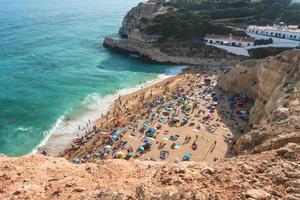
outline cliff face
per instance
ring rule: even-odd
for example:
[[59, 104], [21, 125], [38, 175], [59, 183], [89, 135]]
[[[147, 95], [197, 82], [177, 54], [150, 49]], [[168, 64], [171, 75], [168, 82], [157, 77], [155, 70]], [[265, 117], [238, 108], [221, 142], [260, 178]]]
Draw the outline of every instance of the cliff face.
[[169, 12], [168, 7], [164, 7], [164, 0], [149, 0], [148, 2], [140, 4], [130, 10], [124, 18], [122, 25], [119, 32], [122, 37], [122, 39], [105, 38], [103, 45], [111, 49], [128, 53], [133, 53], [155, 62], [164, 63], [186, 64], [195, 65], [211, 62], [220, 61], [227, 59], [235, 60], [236, 59], [241, 59], [242, 57], [231, 54], [224, 50], [211, 46], [207, 46], [203, 44], [194, 42], [184, 43], [176, 41], [169, 43], [158, 41], [158, 35], [149, 35], [146, 30], [148, 25], [154, 23], [153, 20], [156, 16]]
[[69, 162], [62, 158], [54, 158], [41, 156], [14, 158], [0, 157], [0, 199], [27, 199], [34, 200], [53, 199], [58, 200], [63, 199], [76, 200], [80, 199], [123, 200], [135, 199], [148, 200], [174, 200], [191, 199], [200, 200], [207, 199], [212, 200], [223, 199], [227, 200], [238, 199], [297, 199], [300, 184], [299, 180], [300, 172], [296, 164], [299, 157], [300, 147], [295, 144], [290, 144], [286, 147], [278, 150], [257, 155], [243, 156], [234, 159], [222, 160], [212, 163], [193, 163], [187, 162], [180, 165], [174, 164], [151, 162], [130, 162], [123, 160], [102, 161], [97, 163], [76, 165]]
[[153, 20], [153, 19], [156, 15], [156, 14], [162, 6], [162, 3], [157, 3], [149, 1], [145, 3], [141, 3], [135, 7], [130, 10], [126, 15], [123, 20], [122, 25], [119, 31], [119, 32], [123, 37], [131, 39], [143, 39], [143, 33], [140, 31], [142, 24], [141, 20]]
[[285, 52], [275, 57], [271, 57], [264, 60], [251, 60], [241, 63], [219, 79], [219, 85], [226, 90], [238, 93], [244, 92], [255, 100], [255, 104], [252, 108], [250, 114], [250, 124], [254, 124], [254, 130], [242, 137], [237, 143], [236, 148], [237, 152], [250, 151], [256, 152], [280, 147], [291, 141], [300, 142], [300, 70], [300, 50], [294, 50]]
[[110, 38], [105, 38], [104, 42], [104, 46], [120, 52], [131, 53], [136, 54], [151, 61], [161, 63], [185, 64], [194, 65], [198, 65], [210, 63], [226, 61], [228, 59], [237, 59], [238, 57], [227, 53], [225, 50], [218, 49], [214, 47], [208, 46], [198, 46], [192, 50], [188, 47], [184, 46], [179, 46], [175, 47], [177, 43], [170, 46], [164, 44], [160, 44], [148, 43], [143, 41], [131, 39], [121, 39], [117, 40]]

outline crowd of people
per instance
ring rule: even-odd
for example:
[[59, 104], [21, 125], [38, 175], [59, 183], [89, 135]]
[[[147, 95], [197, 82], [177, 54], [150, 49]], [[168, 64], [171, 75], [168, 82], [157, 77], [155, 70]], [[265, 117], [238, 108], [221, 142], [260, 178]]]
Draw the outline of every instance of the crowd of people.
[[249, 118], [249, 110], [251, 106], [251, 101], [246, 94], [230, 94], [217, 87], [217, 76], [209, 74], [204, 76], [200, 74], [184, 74], [177, 78], [151, 87], [140, 92], [129, 95], [125, 98], [120, 96], [115, 102], [112, 108], [108, 113], [102, 115], [101, 120], [90, 130], [73, 141], [71, 149], [65, 151], [64, 155], [70, 159], [75, 163], [80, 163], [91, 162], [100, 159], [124, 159], [131, 160], [135, 159], [156, 161], [160, 160], [164, 161], [177, 162], [194, 160], [199, 161], [224, 157], [230, 150], [230, 146], [234, 140], [239, 134], [243, 134]]

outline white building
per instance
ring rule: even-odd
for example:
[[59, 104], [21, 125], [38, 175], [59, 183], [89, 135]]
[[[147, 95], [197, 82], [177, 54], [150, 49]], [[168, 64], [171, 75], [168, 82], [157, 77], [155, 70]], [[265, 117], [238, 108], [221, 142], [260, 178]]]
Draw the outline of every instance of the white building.
[[251, 37], [244, 37], [234, 36], [228, 35], [230, 36], [225, 35], [207, 34], [204, 39], [205, 43], [210, 44], [225, 45], [230, 46], [241, 47], [254, 46], [255, 39]]
[[271, 37], [281, 38], [291, 40], [300, 41], [300, 28], [299, 30], [297, 26], [288, 26], [283, 23], [278, 24], [280, 25], [266, 26], [258, 26], [252, 25], [248, 27], [246, 31], [249, 35], [253, 34], [266, 36]]

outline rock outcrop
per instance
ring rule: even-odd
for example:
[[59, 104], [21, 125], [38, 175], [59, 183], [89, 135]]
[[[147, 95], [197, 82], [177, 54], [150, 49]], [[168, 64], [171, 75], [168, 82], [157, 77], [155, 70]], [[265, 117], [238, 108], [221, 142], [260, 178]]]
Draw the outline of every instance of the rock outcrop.
[[164, 63], [178, 64], [199, 65], [213, 63], [219, 63], [229, 60], [227, 59], [233, 60], [240, 59], [241, 57], [230, 54], [225, 51], [212, 46], [208, 46], [200, 44], [197, 44], [192, 48], [183, 44], [175, 43], [171, 44], [153, 43], [149, 43], [141, 40], [131, 39], [113, 39], [107, 37], [104, 41], [103, 45], [108, 48], [125, 53], [130, 53], [138, 55], [143, 58], [149, 60], [153, 62]]
[[123, 20], [122, 25], [119, 31], [120, 35], [126, 38], [131, 39], [146, 39], [143, 37], [147, 37], [146, 38], [148, 37], [142, 33], [144, 32], [141, 31], [143, 23], [140, 21], [145, 20], [153, 20], [156, 15], [157, 17], [157, 13], [163, 8], [163, 2], [148, 1], [148, 2], [139, 4], [135, 7], [130, 10], [126, 15]]
[[180, 164], [176, 164], [153, 162], [130, 162], [123, 160], [100, 161], [96, 163], [76, 165], [69, 162], [62, 158], [56, 158], [40, 156], [15, 158], [0, 157], [0, 199], [27, 199], [34, 200], [53, 199], [57, 200], [64, 199], [75, 200], [79, 199], [124, 200], [134, 199], [151, 200], [159, 199], [172, 200], [190, 199], [201, 200], [206, 199], [213, 200], [222, 199], [226, 200], [239, 199], [257, 199], [261, 200], [282, 199], [299, 199], [300, 172], [299, 167], [300, 146], [295, 144], [288, 144], [287, 146], [276, 151], [271, 151], [260, 154], [241, 156], [237, 158], [220, 160], [213, 163], [197, 163], [187, 162]]
[[235, 60], [243, 59], [244, 57], [231, 54], [225, 50], [203, 44], [199, 42], [192, 42], [194, 41], [185, 42], [173, 41], [172, 43], [159, 41], [159, 35], [147, 34], [147, 25], [155, 23], [154, 18], [159, 15], [169, 12], [169, 8], [164, 6], [165, 0], [150, 0], [145, 3], [140, 3], [129, 11], [125, 17], [119, 32], [122, 38], [121, 39], [105, 38], [103, 45], [110, 49], [127, 53], [133, 53], [154, 62], [167, 63], [197, 65], [210, 62], [216, 62], [220, 63], [226, 59]]
[[283, 53], [277, 56], [268, 58], [263, 60], [250, 60], [242, 62], [219, 79], [219, 86], [226, 90], [238, 93], [244, 92], [250, 97], [255, 99], [255, 105], [251, 108], [250, 117], [250, 123], [255, 128], [240, 139], [237, 143], [236, 148], [237, 152], [249, 151], [258, 152], [283, 146], [291, 141], [300, 143], [300, 129], [299, 125], [300, 121], [300, 50], [291, 50]]

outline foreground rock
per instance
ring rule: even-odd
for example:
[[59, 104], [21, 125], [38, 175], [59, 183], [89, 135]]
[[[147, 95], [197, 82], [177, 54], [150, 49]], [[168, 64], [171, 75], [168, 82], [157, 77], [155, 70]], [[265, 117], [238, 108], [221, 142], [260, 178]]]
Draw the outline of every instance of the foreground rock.
[[260, 154], [243, 156], [232, 159], [219, 160], [213, 163], [191, 163], [171, 164], [155, 162], [128, 162], [124, 160], [116, 160], [104, 161], [91, 164], [74, 165], [62, 158], [43, 157], [39, 155], [32, 157], [12, 158], [0, 157], [0, 199], [105, 199], [210, 199], [299, 199], [299, 180], [300, 176], [299, 165], [300, 146], [295, 144], [289, 144], [285, 148]]
[[300, 55], [300, 50], [287, 51], [274, 57], [270, 57], [263, 60], [250, 60], [242, 62], [219, 79], [219, 86], [226, 90], [238, 93], [244, 92], [249, 96], [255, 100], [255, 105], [251, 108], [250, 115], [250, 125], [253, 125], [253, 130], [238, 140], [235, 149], [237, 153], [246, 152], [259, 152], [267, 150], [279, 148], [290, 142], [300, 143]]

